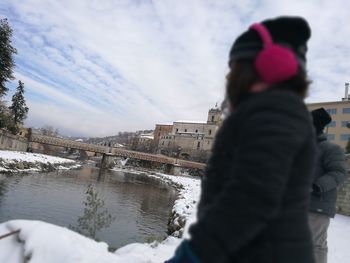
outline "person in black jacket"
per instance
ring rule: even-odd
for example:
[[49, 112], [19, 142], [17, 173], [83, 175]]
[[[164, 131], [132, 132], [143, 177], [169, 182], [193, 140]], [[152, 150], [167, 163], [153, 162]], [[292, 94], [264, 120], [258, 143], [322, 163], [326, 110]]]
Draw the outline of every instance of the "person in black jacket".
[[326, 263], [327, 261], [328, 248], [327, 243], [327, 232], [330, 222], [330, 218], [334, 218], [336, 211], [337, 187], [344, 182], [347, 176], [346, 168], [346, 164], [344, 152], [341, 147], [328, 141], [326, 134], [323, 133], [324, 128], [332, 121], [331, 117], [324, 108], [319, 108], [311, 112], [315, 129], [317, 134], [318, 150], [316, 165], [312, 187], [309, 220], [310, 227], [312, 234], [314, 245], [314, 250], [316, 261], [318, 263]]
[[197, 222], [190, 227], [191, 238], [182, 242], [177, 249], [174, 256], [166, 263], [314, 263], [311, 235], [308, 224], [308, 205], [315, 158], [315, 137], [310, 115], [303, 101], [308, 85], [305, 68], [307, 47], [306, 43], [311, 34], [309, 26], [303, 18], [295, 17], [280, 17], [272, 20], [266, 20], [259, 24], [255, 24], [237, 38], [232, 47], [229, 56], [230, 71], [227, 77], [227, 97], [230, 107], [230, 114], [224, 121], [217, 134], [214, 146], [202, 180], [200, 201], [198, 207]]

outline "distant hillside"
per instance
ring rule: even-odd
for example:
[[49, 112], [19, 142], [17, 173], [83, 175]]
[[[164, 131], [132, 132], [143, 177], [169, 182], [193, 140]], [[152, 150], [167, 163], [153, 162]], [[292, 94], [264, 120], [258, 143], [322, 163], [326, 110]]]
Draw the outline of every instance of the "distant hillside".
[[115, 146], [118, 144], [126, 146], [130, 137], [134, 137], [141, 134], [148, 134], [153, 132], [153, 130], [142, 130], [134, 132], [120, 132], [116, 135], [114, 135], [103, 137], [76, 137], [64, 136], [60, 135], [58, 129], [56, 129], [51, 126], [45, 126], [41, 128], [33, 128], [32, 126], [32, 132], [38, 134], [40, 134], [48, 136], [59, 137], [67, 139], [74, 141], [81, 141], [85, 143], [104, 145], [109, 146], [107, 145]]
[[154, 131], [152, 130], [140, 130], [142, 131], [130, 132], [119, 132], [118, 135], [117, 135], [102, 137], [82, 138], [84, 142], [89, 143], [96, 144], [111, 145], [120, 144], [125, 145], [128, 143], [128, 139], [131, 137], [137, 136], [137, 135], [145, 133], [151, 133]]

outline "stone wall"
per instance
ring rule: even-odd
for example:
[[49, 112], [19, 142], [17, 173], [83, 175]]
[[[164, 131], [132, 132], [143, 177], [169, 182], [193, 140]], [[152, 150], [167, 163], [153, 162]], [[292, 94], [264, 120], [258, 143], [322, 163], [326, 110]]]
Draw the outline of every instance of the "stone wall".
[[26, 138], [16, 135], [14, 135], [6, 131], [2, 130], [0, 130], [0, 150], [4, 150], [23, 151], [27, 151], [28, 144], [28, 140]]

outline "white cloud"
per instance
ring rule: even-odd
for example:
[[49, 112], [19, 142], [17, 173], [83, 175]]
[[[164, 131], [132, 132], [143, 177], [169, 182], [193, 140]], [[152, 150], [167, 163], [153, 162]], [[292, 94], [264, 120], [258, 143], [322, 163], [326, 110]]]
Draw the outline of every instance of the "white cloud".
[[92, 113], [84, 111], [78, 111], [71, 108], [64, 108], [45, 102], [29, 102], [29, 106], [32, 113], [26, 122], [30, 122], [35, 127], [41, 127], [43, 123], [56, 127], [59, 127], [60, 132], [70, 136], [85, 136], [89, 137], [91, 135], [90, 131], [93, 130], [100, 136], [115, 135], [121, 130], [126, 123], [131, 129], [140, 129], [139, 124], [130, 122], [126, 120], [122, 123], [116, 120], [111, 122], [114, 118], [110, 115], [96, 112]]
[[69, 105], [71, 109], [82, 109], [87, 112], [90, 113], [97, 113], [101, 114], [104, 112], [100, 109], [96, 108], [73, 97], [67, 95], [56, 89], [55, 88], [39, 82], [25, 76], [17, 72], [16, 77], [19, 79], [23, 81], [25, 85], [30, 87], [29, 90], [30, 91], [38, 94], [42, 94], [46, 96], [45, 100], [50, 100], [50, 99], [55, 101], [62, 105]]
[[[18, 50], [17, 65], [17, 76], [23, 79], [29, 92], [31, 109], [27, 124], [43, 125], [47, 123], [71, 132], [93, 135], [114, 134], [122, 130], [152, 128], [156, 122], [167, 122], [179, 119], [206, 119], [207, 109], [222, 99], [224, 91], [224, 78], [227, 68], [227, 54], [234, 38], [253, 22], [280, 15], [301, 15], [307, 18], [313, 30], [308, 61], [310, 74], [313, 80], [309, 101], [338, 100], [343, 94], [343, 83], [349, 80], [350, 70], [347, 66], [350, 48], [347, 38], [350, 34], [350, 29], [347, 25], [346, 0], [322, 1], [276, 1], [270, 0], [210, 1], [200, 0], [184, 1], [168, 0], [164, 1], [108, 0], [103, 1], [63, 0], [5, 0], [0, 3], [0, 16], [8, 16], [15, 30], [15, 43]], [[40, 112], [39, 97], [50, 97], [45, 106], [48, 110]], [[63, 106], [64, 115], [60, 114], [57, 101]], [[70, 126], [66, 123], [77, 123], [81, 120], [84, 124]]]

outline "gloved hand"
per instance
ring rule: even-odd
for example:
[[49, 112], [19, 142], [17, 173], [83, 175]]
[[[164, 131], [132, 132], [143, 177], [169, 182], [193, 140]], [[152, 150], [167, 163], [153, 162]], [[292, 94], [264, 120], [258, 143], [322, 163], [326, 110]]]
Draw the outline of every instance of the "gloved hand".
[[192, 250], [191, 248], [188, 240], [183, 240], [176, 250], [175, 253], [174, 257], [164, 262], [165, 263], [201, 263], [199, 259]]

